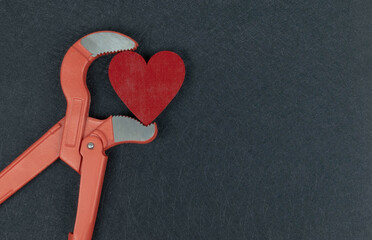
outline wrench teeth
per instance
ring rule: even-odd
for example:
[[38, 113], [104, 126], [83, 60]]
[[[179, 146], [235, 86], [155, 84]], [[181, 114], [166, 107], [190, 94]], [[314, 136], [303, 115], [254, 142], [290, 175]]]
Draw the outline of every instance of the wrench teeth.
[[134, 118], [129, 116], [119, 115], [114, 115], [111, 117], [116, 118], [126, 118], [137, 122], [143, 126], [145, 127], [149, 127], [155, 124], [154, 122], [149, 124], [150, 125], [145, 125], [141, 122], [138, 120]]
[[115, 143], [122, 142], [130, 142], [145, 143], [153, 140], [157, 134], [157, 127], [155, 123], [149, 124], [151, 125], [146, 126], [137, 120], [133, 118], [125, 116], [113, 116], [112, 119], [114, 137]]
[[137, 48], [138, 44], [131, 38], [119, 33], [107, 31], [100, 31], [102, 32], [97, 32], [89, 35], [81, 39], [81, 45], [92, 54], [93, 57], [98, 57], [104, 55], [113, 54], [118, 52], [134, 50]]
[[122, 49], [114, 51], [110, 51], [99, 53], [95, 55], [94, 56], [94, 57], [98, 57], [107, 55], [114, 54], [125, 51], [133, 51], [137, 49], [137, 46], [134, 47], [130, 49]]

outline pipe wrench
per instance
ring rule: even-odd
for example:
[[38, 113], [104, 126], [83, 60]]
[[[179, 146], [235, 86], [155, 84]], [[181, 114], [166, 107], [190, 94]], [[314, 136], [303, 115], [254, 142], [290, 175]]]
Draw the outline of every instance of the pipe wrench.
[[157, 127], [155, 123], [145, 126], [134, 119], [122, 116], [111, 116], [103, 121], [89, 117], [90, 95], [86, 83], [86, 74], [91, 63], [100, 56], [108, 54], [136, 49], [138, 45], [134, 40], [120, 33], [109, 31], [100, 31], [85, 36], [72, 45], [67, 52], [62, 63], [60, 77], [62, 89], [67, 101], [66, 116], [56, 124], [0, 173], [0, 205], [2, 203], [59, 158], [81, 175], [77, 213], [74, 229], [68, 236], [68, 240], [88, 240], [92, 238], [96, 218], [98, 209], [107, 160], [106, 156], [104, 151], [116, 145], [124, 143], [134, 143], [145, 144], [150, 142], [157, 136]]

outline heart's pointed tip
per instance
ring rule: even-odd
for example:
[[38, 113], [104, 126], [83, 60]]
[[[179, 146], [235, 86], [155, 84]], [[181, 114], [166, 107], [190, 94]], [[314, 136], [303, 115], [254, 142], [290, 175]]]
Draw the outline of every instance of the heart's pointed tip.
[[143, 120], [139, 118], [137, 119], [145, 126], [149, 126], [154, 123], [154, 119], [149, 120], [147, 119]]

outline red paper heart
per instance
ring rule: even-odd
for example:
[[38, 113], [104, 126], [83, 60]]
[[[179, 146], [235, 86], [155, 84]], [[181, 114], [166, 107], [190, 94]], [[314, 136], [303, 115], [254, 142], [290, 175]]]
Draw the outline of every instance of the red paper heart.
[[185, 67], [181, 58], [175, 53], [168, 51], [157, 52], [147, 63], [140, 54], [130, 51], [117, 54], [112, 60], [109, 67], [109, 79], [115, 91], [121, 99], [132, 112], [143, 124], [148, 125], [162, 112], [175, 96], [179, 90], [183, 82], [185, 74]]

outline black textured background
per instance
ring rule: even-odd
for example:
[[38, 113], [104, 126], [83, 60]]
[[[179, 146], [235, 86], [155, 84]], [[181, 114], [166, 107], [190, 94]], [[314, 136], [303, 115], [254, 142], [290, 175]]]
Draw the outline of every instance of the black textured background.
[[[176, 98], [157, 119], [160, 135], [149, 145], [121, 145], [107, 151], [109, 161], [94, 236], [96, 240], [129, 239], [318, 239], [347, 240], [372, 239], [372, 96], [372, 1], [323, 1], [277, 1], [271, 0], [249, 1], [93, 1], [82, 3], [75, 1], [0, 1], [0, 169], [4, 168], [64, 115], [66, 104], [59, 84], [59, 70], [64, 54], [73, 43], [86, 34], [99, 30], [115, 30], [133, 37], [140, 45], [138, 52], [148, 59], [158, 51], [167, 50], [176, 51], [184, 60], [187, 72], [184, 84]], [[0, 240], [38, 239], [67, 239], [68, 232], [73, 230], [78, 196], [79, 176], [64, 163], [59, 160], [0, 207]], [[93, 63], [88, 73], [88, 85], [92, 94], [91, 116], [102, 119], [114, 114], [131, 114], [115, 94], [109, 83], [107, 72], [111, 56], [105, 56]]]

